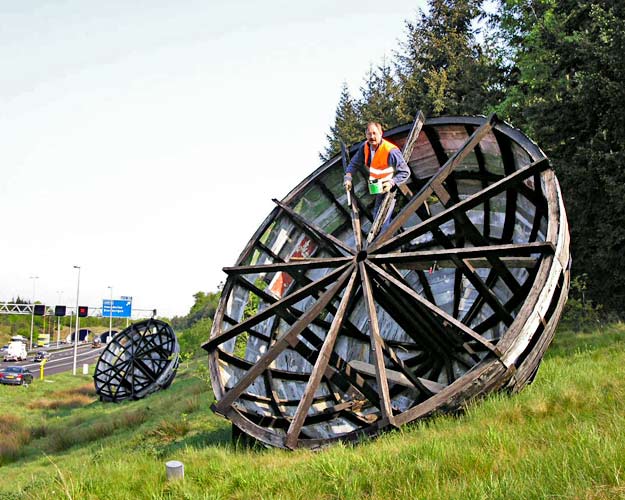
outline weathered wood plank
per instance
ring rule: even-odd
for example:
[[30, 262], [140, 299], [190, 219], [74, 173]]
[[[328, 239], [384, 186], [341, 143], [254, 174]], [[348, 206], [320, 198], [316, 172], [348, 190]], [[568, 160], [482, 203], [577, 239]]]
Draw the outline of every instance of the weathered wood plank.
[[287, 272], [301, 270], [327, 268], [332, 268], [344, 265], [351, 261], [352, 257], [338, 257], [334, 258], [321, 258], [293, 259], [287, 262], [278, 262], [270, 264], [261, 264], [253, 265], [225, 267], [221, 269], [228, 275], [235, 274], [257, 274], [283, 271]]
[[373, 252], [387, 251], [399, 247], [406, 242], [411, 240], [431, 230], [432, 228], [439, 227], [446, 222], [454, 218], [455, 214], [461, 212], [469, 210], [479, 205], [485, 201], [514, 186], [535, 174], [537, 172], [549, 168], [549, 163], [547, 159], [543, 158], [522, 169], [518, 170], [514, 173], [493, 184], [456, 204], [412, 227], [394, 237], [384, 241], [374, 241], [368, 251]]
[[462, 161], [470, 152], [482, 139], [485, 135], [489, 133], [498, 120], [497, 115], [491, 114], [483, 125], [479, 127], [458, 151], [449, 159], [417, 194], [390, 223], [386, 230], [381, 233], [376, 240], [379, 245], [387, 240], [403, 226], [419, 206], [421, 206], [434, 192], [434, 185], [440, 185], [446, 178]]
[[354, 255], [354, 249], [340, 240], [322, 229], [312, 222], [308, 221], [298, 214], [290, 207], [276, 199], [271, 200], [288, 215], [294, 222], [303, 227], [313, 235], [327, 244], [336, 249], [341, 249], [350, 254]]
[[354, 285], [358, 274], [355, 268], [346, 287], [344, 293], [329, 330], [323, 343], [306, 387], [287, 433], [286, 440], [286, 446], [290, 448], [295, 448], [297, 444], [297, 440], [306, 416], [310, 407], [322, 377], [325, 374], [328, 363], [346, 311], [354, 290]]
[[[415, 385], [404, 374], [398, 371], [391, 370], [387, 368], [386, 372], [388, 381], [392, 383], [399, 384], [411, 388]], [[376, 371], [374, 365], [357, 360], [353, 360], [348, 363], [355, 369], [366, 375], [375, 377]], [[441, 391], [446, 386], [434, 381], [419, 377], [418, 378], [420, 383], [427, 388], [430, 393], [435, 394]]]
[[201, 346], [205, 349], [210, 350], [230, 339], [249, 328], [274, 315], [278, 309], [284, 308], [296, 303], [312, 294], [337, 278], [350, 264], [346, 264], [329, 273], [322, 278], [305, 286], [289, 295], [286, 296], [258, 312], [253, 316], [225, 331], [219, 335], [212, 338]]
[[375, 303], [371, 289], [371, 284], [365, 268], [365, 264], [361, 261], [358, 265], [366, 307], [369, 319], [369, 329], [371, 340], [371, 350], [375, 362], [376, 370], [376, 379], [380, 397], [382, 420], [389, 423], [390, 425], [394, 425], [394, 418], [390, 400], [389, 390], [384, 359], [377, 315]]
[[296, 338], [325, 307], [336, 295], [340, 291], [348, 277], [353, 271], [351, 265], [337, 280], [331, 287], [327, 289], [309, 310], [293, 324], [291, 328], [281, 337], [276, 342], [238, 382], [235, 387], [229, 390], [219, 402], [214, 406], [217, 413], [224, 414], [225, 409], [231, 405], [236, 399], [273, 361], [282, 351], [295, 342]]

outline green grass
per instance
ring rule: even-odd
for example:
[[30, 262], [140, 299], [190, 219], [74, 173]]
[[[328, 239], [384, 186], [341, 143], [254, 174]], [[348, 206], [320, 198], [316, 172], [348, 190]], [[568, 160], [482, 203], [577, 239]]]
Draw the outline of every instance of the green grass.
[[[472, 404], [461, 417], [441, 417], [412, 425], [357, 445], [337, 445], [320, 452], [234, 449], [230, 442], [230, 425], [210, 412], [211, 394], [196, 362], [182, 369], [170, 389], [136, 402], [105, 404], [96, 401], [85, 377], [56, 376], [27, 388], [0, 386], [0, 436], [0, 498], [137, 499], [231, 498], [324, 499], [364, 498], [461, 499], [625, 498], [625, 324], [616, 324], [588, 334], [559, 333], [544, 360], [534, 383], [516, 396], [498, 394]], [[167, 483], [164, 462], [174, 459], [185, 463], [185, 480]]]

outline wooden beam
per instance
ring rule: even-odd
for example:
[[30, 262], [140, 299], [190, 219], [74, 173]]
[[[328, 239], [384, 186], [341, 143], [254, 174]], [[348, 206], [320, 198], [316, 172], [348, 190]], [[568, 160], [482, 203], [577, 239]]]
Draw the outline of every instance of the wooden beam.
[[225, 267], [221, 269], [228, 275], [235, 274], [256, 274], [283, 271], [287, 272], [305, 269], [332, 268], [342, 266], [354, 259], [351, 257], [337, 257], [335, 258], [321, 258], [293, 259], [288, 262], [279, 262], [268, 264], [264, 264], [240, 266]]
[[282, 203], [276, 199], [271, 200], [279, 207], [295, 222], [299, 225], [305, 228], [314, 235], [332, 247], [337, 249], [341, 249], [351, 255], [355, 254], [354, 250], [337, 238], [323, 230], [315, 224], [308, 221], [298, 214], [291, 208], [285, 204]]
[[238, 397], [277, 357], [282, 352], [288, 347], [296, 342], [296, 338], [340, 291], [348, 277], [354, 271], [353, 266], [349, 266], [331, 287], [326, 290], [310, 309], [309, 309], [297, 320], [285, 334], [278, 339], [260, 358], [252, 368], [245, 373], [233, 388], [226, 392], [224, 396], [215, 406], [215, 411], [220, 414], [224, 415], [226, 410]]
[[298, 438], [305, 419], [322, 378], [326, 371], [330, 357], [330, 354], [333, 350], [345, 314], [354, 289], [354, 285], [358, 274], [354, 267], [354, 269], [351, 276], [332, 322], [331, 326], [325, 338], [303, 394], [287, 432], [285, 443], [287, 447], [294, 449], [296, 447]]
[[453, 256], [464, 259], [473, 259], [488, 258], [489, 256], [506, 257], [510, 257], [529, 256], [536, 253], [545, 254], [553, 254], [555, 249], [552, 243], [548, 242], [534, 242], [530, 243], [519, 243], [473, 247], [447, 248], [431, 250], [398, 253], [376, 254], [368, 255], [368, 258], [378, 264], [383, 263], [392, 263], [396, 265], [402, 263], [423, 262], [430, 263], [437, 261], [448, 260]]
[[470, 328], [454, 318], [438, 307], [431, 304], [409, 287], [405, 285], [378, 266], [368, 261], [367, 264], [371, 269], [428, 309], [432, 313], [441, 318], [456, 329], [479, 343], [499, 358], [501, 354], [497, 348], [488, 340], [475, 332]]
[[[389, 381], [407, 387], [412, 388], [414, 385], [405, 375], [397, 371], [387, 369], [387, 377]], [[353, 359], [349, 364], [359, 372], [369, 376], [375, 376], [376, 371], [374, 365]], [[444, 385], [434, 381], [419, 377], [419, 382], [433, 394], [440, 392], [445, 386]]]
[[370, 281], [365, 267], [364, 260], [358, 263], [361, 280], [365, 304], [369, 318], [369, 328], [371, 340], [371, 353], [374, 359], [376, 370], [376, 378], [380, 400], [381, 419], [383, 423], [387, 422], [391, 425], [394, 425], [394, 418], [391, 405], [388, 383], [383, 353], [375, 302], [373, 298]]
[[401, 211], [398, 215], [380, 235], [374, 240], [374, 245], [379, 246], [394, 235], [408, 220], [416, 210], [419, 207], [434, 193], [434, 186], [442, 185], [442, 183], [447, 177], [464, 159], [473, 149], [491, 130], [498, 121], [496, 114], [491, 114], [486, 120], [449, 159], [423, 187], [417, 194]]
[[523, 181], [538, 172], [549, 168], [549, 163], [547, 159], [541, 159], [521, 169], [480, 191], [460, 202], [408, 229], [402, 233], [385, 241], [374, 241], [369, 248], [369, 252], [382, 251], [387, 251], [400, 246], [404, 243], [413, 239], [429, 231], [434, 227], [438, 227], [448, 221], [454, 218], [456, 213], [469, 210], [498, 194]]
[[325, 276], [307, 285], [275, 302], [266, 308], [258, 312], [253, 316], [233, 327], [212, 338], [207, 342], [202, 345], [203, 349], [210, 351], [220, 344], [229, 340], [240, 333], [257, 324], [275, 314], [277, 310], [284, 308], [296, 303], [320, 289], [327, 284], [332, 282], [343, 272], [348, 268], [349, 264], [346, 264], [341, 267], [329, 273]]

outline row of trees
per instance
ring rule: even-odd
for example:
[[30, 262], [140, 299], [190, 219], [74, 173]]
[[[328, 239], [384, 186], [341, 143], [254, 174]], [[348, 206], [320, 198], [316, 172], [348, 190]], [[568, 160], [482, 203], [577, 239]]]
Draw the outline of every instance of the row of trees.
[[201, 350], [201, 344], [207, 340], [212, 327], [213, 318], [219, 302], [221, 291], [205, 293], [200, 291], [194, 295], [194, 303], [186, 316], [172, 318], [171, 323], [174, 330], [178, 332], [183, 331], [179, 338], [181, 352], [192, 355], [198, 354]]
[[586, 298], [621, 316], [625, 302], [625, 268], [622, 264], [625, 251], [625, 31], [625, 3], [621, 0], [500, 0], [496, 3], [479, 0], [428, 0], [428, 10], [420, 12], [415, 21], [406, 21], [404, 37], [391, 60], [369, 70], [357, 98], [343, 85], [334, 122], [327, 137], [327, 145], [320, 156], [325, 160], [337, 154], [341, 140], [348, 144], [362, 140], [365, 123], [371, 120], [380, 121], [387, 128], [411, 121], [418, 109], [428, 116], [496, 113], [533, 138], [550, 158], [561, 183], [570, 222], [574, 275], [587, 277]]

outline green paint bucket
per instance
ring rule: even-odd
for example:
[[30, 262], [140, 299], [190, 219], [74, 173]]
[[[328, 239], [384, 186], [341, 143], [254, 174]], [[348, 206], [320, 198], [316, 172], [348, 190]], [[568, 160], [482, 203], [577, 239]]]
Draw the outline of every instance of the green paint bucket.
[[379, 194], [383, 192], [382, 184], [382, 180], [369, 180], [369, 185], [368, 183], [369, 189], [369, 193], [372, 194]]

